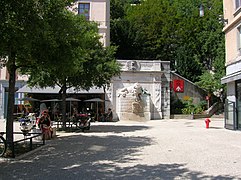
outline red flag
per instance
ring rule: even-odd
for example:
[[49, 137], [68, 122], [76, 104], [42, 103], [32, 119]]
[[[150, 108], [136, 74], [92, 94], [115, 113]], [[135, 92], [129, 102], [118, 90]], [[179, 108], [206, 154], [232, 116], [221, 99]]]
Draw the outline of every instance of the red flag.
[[176, 92], [184, 92], [184, 80], [178, 79], [174, 80], [173, 81], [173, 90]]

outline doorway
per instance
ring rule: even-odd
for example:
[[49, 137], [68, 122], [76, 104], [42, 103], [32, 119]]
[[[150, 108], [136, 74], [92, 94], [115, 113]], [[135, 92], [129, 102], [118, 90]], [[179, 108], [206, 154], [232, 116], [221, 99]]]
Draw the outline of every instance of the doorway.
[[237, 128], [240, 129], [241, 129], [241, 81], [237, 81], [236, 86], [236, 99], [237, 97], [236, 102], [237, 118]]

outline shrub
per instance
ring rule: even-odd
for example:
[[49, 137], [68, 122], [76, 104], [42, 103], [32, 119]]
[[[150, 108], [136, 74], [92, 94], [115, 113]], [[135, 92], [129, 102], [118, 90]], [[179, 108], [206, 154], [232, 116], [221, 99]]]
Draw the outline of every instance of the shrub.
[[185, 106], [183, 102], [184, 101], [182, 101], [178, 99], [177, 100], [173, 101], [175, 100], [172, 101], [171, 108], [171, 113], [174, 114], [182, 114], [182, 109], [186, 107]]
[[204, 110], [206, 106], [206, 102], [205, 101], [201, 101], [196, 105], [193, 104], [193, 99], [191, 98], [187, 100], [184, 100], [183, 102], [185, 106], [182, 110], [182, 113], [185, 114], [193, 114], [191, 113], [197, 114], [201, 114]]

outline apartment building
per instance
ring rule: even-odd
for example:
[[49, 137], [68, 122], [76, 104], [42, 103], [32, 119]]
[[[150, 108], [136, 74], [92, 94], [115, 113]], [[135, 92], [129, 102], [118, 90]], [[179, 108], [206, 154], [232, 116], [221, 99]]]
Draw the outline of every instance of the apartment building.
[[224, 14], [224, 19], [228, 22], [223, 30], [225, 34], [226, 50], [226, 76], [221, 79], [222, 84], [227, 84], [227, 96], [225, 110], [225, 127], [229, 129], [241, 129], [241, 0], [223, 0]]
[[108, 46], [110, 43], [110, 0], [76, 0], [71, 9], [76, 14], [83, 15], [85, 16], [87, 20], [96, 22], [98, 25], [99, 30], [99, 34], [102, 36], [101, 41], [102, 42], [104, 46]]

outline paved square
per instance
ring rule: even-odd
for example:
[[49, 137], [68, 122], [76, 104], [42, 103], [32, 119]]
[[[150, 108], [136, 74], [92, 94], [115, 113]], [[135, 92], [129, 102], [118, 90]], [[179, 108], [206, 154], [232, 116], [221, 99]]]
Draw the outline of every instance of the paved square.
[[168, 179], [241, 179], [241, 132], [223, 129], [224, 124], [223, 119], [211, 119], [210, 128], [206, 130], [204, 119], [189, 120], [183, 119], [149, 121], [144, 123], [138, 122], [96, 123], [92, 123], [91, 131], [84, 133], [81, 132], [69, 133], [58, 132], [58, 138], [48, 141], [46, 146], [33, 153], [28, 156], [8, 162], [2, 162], [0, 170], [0, 179], [104, 179]]

